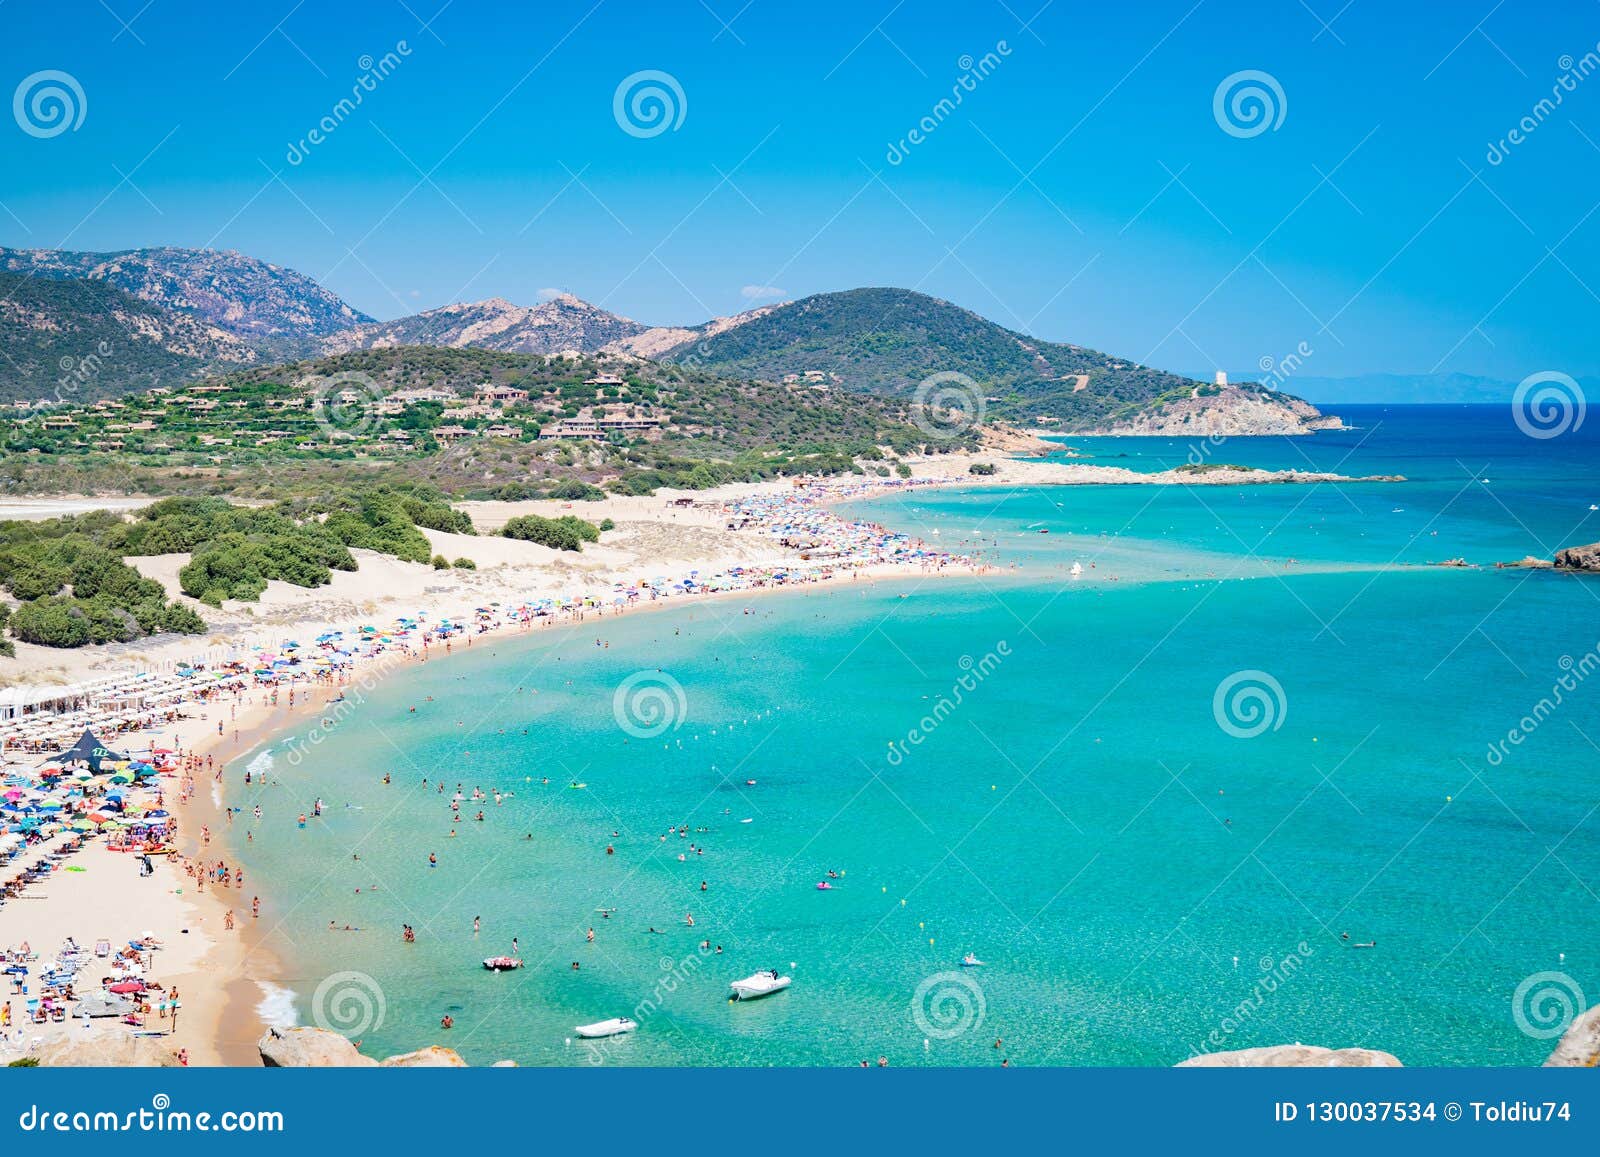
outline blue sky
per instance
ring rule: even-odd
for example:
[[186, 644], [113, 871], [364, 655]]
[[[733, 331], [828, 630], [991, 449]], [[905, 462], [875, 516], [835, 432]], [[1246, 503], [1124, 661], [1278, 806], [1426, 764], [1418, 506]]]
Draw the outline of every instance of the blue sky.
[[[230, 247], [304, 271], [380, 318], [495, 295], [526, 303], [558, 288], [651, 324], [694, 322], [770, 299], [862, 285], [913, 286], [1048, 339], [1074, 341], [1182, 371], [1246, 370], [1306, 345], [1305, 374], [1458, 371], [1518, 379], [1536, 370], [1600, 373], [1600, 75], [1574, 82], [1554, 109], [1534, 109], [1600, 42], [1600, 5], [1593, 3], [1158, 0], [1118, 5], [1008, 0], [786, 4], [771, 0], [498, 4], [435, 0], [220, 5], [137, 0], [68, 4], [13, 0], [0, 6], [8, 92], [42, 69], [68, 72], [84, 94], [81, 125], [51, 137], [0, 127], [0, 244], [100, 250], [160, 244]], [[613, 113], [619, 83], [646, 69], [668, 74], [682, 94], [680, 124], [651, 137], [626, 132]], [[1213, 110], [1219, 83], [1244, 69], [1267, 73], [1281, 92], [1281, 122], [1256, 136], [1224, 131]], [[387, 52], [393, 64], [347, 114], [334, 108]], [[1526, 116], [1538, 124], [1492, 165], [1485, 154]], [[329, 115], [338, 125], [291, 163], [290, 149]], [[889, 159], [925, 116], [933, 129]], [[967, 75], [959, 107], [936, 110]]]

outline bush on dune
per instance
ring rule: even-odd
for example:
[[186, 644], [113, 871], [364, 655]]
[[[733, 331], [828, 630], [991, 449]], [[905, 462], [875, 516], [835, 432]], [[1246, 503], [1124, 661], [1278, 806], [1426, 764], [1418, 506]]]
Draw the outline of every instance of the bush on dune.
[[601, 529], [594, 524], [570, 515], [552, 519], [536, 515], [527, 515], [512, 519], [499, 531], [502, 536], [522, 541], [532, 542], [559, 550], [580, 551], [584, 542], [598, 542]]

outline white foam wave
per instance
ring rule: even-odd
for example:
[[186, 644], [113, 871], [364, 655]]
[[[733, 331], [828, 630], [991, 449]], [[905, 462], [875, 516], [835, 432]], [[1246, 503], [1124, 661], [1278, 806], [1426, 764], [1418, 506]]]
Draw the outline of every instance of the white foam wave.
[[287, 1028], [296, 1026], [299, 1022], [294, 991], [270, 981], [256, 980], [263, 996], [256, 1006], [257, 1013], [268, 1027]]

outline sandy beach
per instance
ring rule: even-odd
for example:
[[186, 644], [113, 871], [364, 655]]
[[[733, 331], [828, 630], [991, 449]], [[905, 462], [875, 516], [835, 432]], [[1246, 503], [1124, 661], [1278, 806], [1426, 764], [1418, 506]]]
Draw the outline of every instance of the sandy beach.
[[[473, 559], [476, 570], [441, 570], [359, 550], [354, 573], [336, 572], [330, 585], [310, 590], [273, 582], [258, 602], [200, 609], [214, 629], [204, 638], [178, 637], [67, 651], [17, 644], [18, 661], [3, 668], [11, 684], [64, 684], [177, 670], [181, 662], [280, 652], [286, 643], [422, 615], [430, 622], [476, 622], [476, 635], [494, 637], [533, 629], [500, 613], [499, 608], [541, 600], [568, 600], [563, 613], [541, 620], [542, 628], [685, 602], [662, 592], [745, 598], [798, 583], [972, 573], [981, 565], [932, 552], [890, 556], [881, 550], [886, 532], [824, 513], [832, 504], [927, 486], [1077, 484], [1225, 484], [1322, 481], [1324, 476], [1247, 474], [1143, 475], [1121, 469], [979, 456], [934, 458], [918, 464], [912, 480], [829, 481], [800, 492], [788, 481], [575, 504], [551, 501], [462, 503], [479, 535], [425, 531], [439, 554]], [[139, 878], [133, 856], [116, 855], [93, 841], [74, 861], [84, 872], [56, 873], [0, 912], [0, 948], [27, 940], [37, 948], [104, 937], [118, 943], [150, 933], [163, 942], [153, 972], [182, 993], [182, 1015], [160, 1044], [196, 1064], [257, 1064], [256, 1042], [265, 1027], [260, 1005], [279, 968], [249, 914], [250, 897], [271, 883], [251, 880], [244, 888], [201, 887], [174, 857], [158, 857], [154, 877]], [[448, 649], [404, 644], [318, 682], [292, 682], [293, 696], [277, 696], [271, 687], [247, 687], [230, 697], [185, 703], [185, 717], [127, 737], [130, 751], [162, 746], [220, 769], [270, 737], [319, 712], [357, 678], [366, 683], [408, 663], [446, 656]], [[510, 519], [527, 513], [612, 520], [616, 527], [579, 554], [493, 535]], [[175, 847], [187, 858], [200, 854], [202, 830], [213, 835], [206, 859], [226, 858], [228, 820], [203, 768], [191, 798], [171, 804], [180, 822]], [[811, 518], [813, 534], [854, 545], [807, 562], [805, 551], [763, 532], [759, 521], [766, 510]], [[0, 516], [39, 518], [108, 504], [104, 499], [0, 503]], [[129, 560], [177, 596], [177, 574], [189, 556], [169, 555]], [[788, 584], [744, 583], [720, 591], [704, 586], [705, 575], [788, 574]], [[975, 460], [995, 463], [996, 474], [975, 479], [968, 469]], [[66, 1026], [40, 1026], [41, 1038], [86, 1030]], [[753, 510], [755, 529], [743, 528]]]

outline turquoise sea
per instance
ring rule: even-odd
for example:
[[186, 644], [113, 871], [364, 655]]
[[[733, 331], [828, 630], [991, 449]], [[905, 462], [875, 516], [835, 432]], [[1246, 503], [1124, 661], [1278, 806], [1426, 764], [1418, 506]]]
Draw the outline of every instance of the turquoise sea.
[[[972, 489], [902, 494], [859, 509], [953, 549], [980, 549], [1004, 569], [988, 578], [907, 579], [708, 602], [479, 645], [385, 681], [296, 764], [283, 737], [228, 768], [224, 798], [247, 812], [227, 835], [262, 892], [263, 916], [302, 1018], [351, 1032], [373, 1056], [444, 1042], [474, 1063], [680, 1065], [999, 1064], [1170, 1065], [1196, 1052], [1289, 1042], [1385, 1048], [1410, 1065], [1538, 1064], [1562, 1009], [1600, 996], [1600, 677], [1583, 682], [1600, 638], [1600, 581], [1531, 571], [1421, 567], [1455, 555], [1486, 564], [1600, 539], [1600, 440], [1586, 428], [1544, 441], [1519, 433], [1505, 408], [1346, 407], [1355, 429], [1300, 439], [1239, 439], [1204, 450], [1209, 460], [1408, 476], [1394, 485]], [[1150, 471], [1184, 462], [1194, 446], [1177, 440], [1075, 440], [1094, 460]], [[766, 967], [794, 976], [791, 989], [763, 1000], [730, 1005], [727, 983]], [[593, 1048], [573, 1038], [575, 1024], [633, 1015], [640, 1030]], [[526, 968], [493, 975], [479, 965], [515, 938]], [[513, 795], [449, 811], [455, 786]], [[327, 812], [301, 830], [294, 819], [321, 795]], [[268, 770], [268, 786], [242, 783], [245, 763]], [[1561, 704], [1538, 707], [1565, 673]]]

